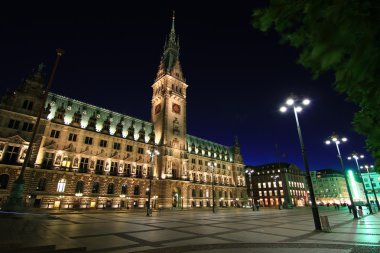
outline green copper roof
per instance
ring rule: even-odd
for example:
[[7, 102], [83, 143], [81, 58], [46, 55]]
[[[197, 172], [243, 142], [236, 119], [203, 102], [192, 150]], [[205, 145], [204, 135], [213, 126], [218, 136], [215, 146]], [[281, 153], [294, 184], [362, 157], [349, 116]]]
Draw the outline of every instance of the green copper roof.
[[71, 123], [73, 118], [74, 113], [78, 111], [82, 114], [81, 127], [84, 128], [87, 126], [89, 118], [95, 113], [97, 120], [96, 128], [98, 132], [102, 127], [105, 120], [109, 117], [111, 117], [111, 121], [110, 132], [112, 136], [115, 131], [116, 126], [120, 121], [123, 117], [123, 136], [126, 137], [128, 127], [132, 124], [132, 120], [134, 120], [134, 129], [135, 127], [134, 135], [134, 139], [138, 139], [139, 135], [139, 131], [144, 123], [145, 127], [145, 139], [147, 143], [149, 139], [149, 133], [151, 132], [152, 124], [149, 122], [145, 121], [123, 114], [112, 111], [99, 107], [69, 98], [53, 93], [49, 93], [46, 103], [45, 108], [49, 103], [51, 107], [50, 112], [48, 116], [48, 120], [54, 118], [55, 113], [58, 108], [63, 105], [65, 110], [65, 114], [64, 121], [67, 125]]
[[[96, 129], [98, 132], [102, 129], [104, 120], [105, 122], [110, 116], [111, 120], [110, 132], [112, 136], [116, 130], [116, 126], [123, 118], [123, 137], [126, 137], [128, 128], [134, 120], [134, 139], [137, 140], [139, 136], [139, 131], [144, 123], [145, 135], [145, 141], [148, 142], [152, 127], [152, 122], [145, 121], [123, 114], [89, 104], [53, 93], [49, 93], [45, 108], [50, 104], [51, 108], [47, 119], [53, 119], [58, 108], [63, 107], [65, 111], [64, 122], [67, 126], [71, 123], [75, 112], [80, 112], [82, 116], [81, 123], [81, 128], [86, 128], [90, 117], [95, 114], [97, 118]], [[214, 159], [223, 160], [231, 162], [233, 161], [233, 155], [232, 148], [197, 137], [187, 134], [188, 152]]]
[[231, 147], [226, 146], [196, 137], [191, 135], [187, 135], [188, 150], [191, 154], [192, 153], [208, 157], [215, 159], [224, 160], [232, 162], [233, 160], [233, 153]]

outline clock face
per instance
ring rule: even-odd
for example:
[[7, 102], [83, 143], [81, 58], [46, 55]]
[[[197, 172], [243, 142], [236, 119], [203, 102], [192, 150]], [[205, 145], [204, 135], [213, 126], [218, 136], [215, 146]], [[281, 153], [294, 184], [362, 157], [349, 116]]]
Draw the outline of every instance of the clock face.
[[172, 111], [178, 114], [180, 114], [180, 109], [181, 111], [180, 105], [176, 104], [173, 103], [172, 107]]
[[155, 106], [155, 114], [158, 114], [161, 110], [161, 104], [159, 104]]

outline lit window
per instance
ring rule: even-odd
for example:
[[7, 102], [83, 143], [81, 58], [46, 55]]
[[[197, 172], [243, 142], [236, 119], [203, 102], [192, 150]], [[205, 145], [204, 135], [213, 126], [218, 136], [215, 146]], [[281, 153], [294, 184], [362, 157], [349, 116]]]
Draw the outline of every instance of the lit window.
[[278, 181], [279, 187], [282, 187], [282, 181]]
[[271, 182], [268, 182], [268, 188], [271, 188]]
[[63, 178], [59, 180], [57, 187], [57, 192], [63, 192], [65, 191], [66, 179]]
[[262, 191], [259, 191], [259, 196], [262, 196]]
[[283, 196], [284, 194], [283, 195], [283, 190], [280, 190], [280, 195]]
[[263, 183], [263, 188], [266, 188], [266, 183]]
[[261, 188], [261, 183], [258, 183], [258, 188]]

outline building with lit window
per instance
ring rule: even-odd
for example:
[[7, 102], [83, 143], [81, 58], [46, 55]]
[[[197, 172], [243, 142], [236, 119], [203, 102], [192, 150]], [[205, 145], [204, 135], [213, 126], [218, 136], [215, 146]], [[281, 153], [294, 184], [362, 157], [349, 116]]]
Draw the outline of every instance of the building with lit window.
[[[380, 174], [374, 171], [370, 171], [372, 172], [365, 173], [361, 173], [362, 177], [363, 177], [365, 189], [367, 190], [369, 200], [373, 203], [376, 203], [375, 195], [373, 194], [376, 194], [378, 200], [380, 201], [380, 194], [379, 196], [380, 188]], [[372, 187], [371, 185], [372, 183]]]
[[[173, 18], [172, 27], [162, 55], [157, 74], [152, 86], [151, 121], [142, 120], [49, 92], [44, 108], [43, 118], [37, 132], [37, 138], [25, 176], [25, 201], [31, 206], [47, 208], [69, 208], [76, 207], [85, 208], [108, 207], [118, 208], [129, 207], [144, 207], [147, 202], [149, 178], [152, 175], [152, 205], [157, 208], [182, 207], [212, 207], [212, 183], [214, 178], [216, 205], [226, 207], [240, 205], [246, 194], [244, 166], [238, 142], [231, 146], [226, 146], [187, 134], [186, 110], [188, 85], [182, 71], [179, 59], [179, 46], [175, 31]], [[14, 92], [9, 92], [2, 97], [0, 108], [0, 198], [5, 201], [24, 161], [38, 111], [42, 104], [42, 96], [45, 82], [43, 66], [39, 66]], [[151, 162], [147, 150], [153, 146], [161, 153]], [[215, 167], [208, 166], [211, 159], [216, 163]]]
[[339, 171], [331, 169], [322, 169], [324, 170], [310, 171], [315, 197], [317, 204], [322, 204], [322, 205], [335, 203], [340, 204], [349, 202], [349, 197], [346, 182], [343, 173]]
[[304, 174], [296, 165], [283, 162], [275, 163], [253, 166], [246, 166], [246, 169], [252, 171], [251, 176], [251, 180], [247, 179], [247, 182], [251, 182], [250, 189], [252, 189], [254, 201], [263, 206], [279, 206], [278, 196], [279, 194], [281, 202], [284, 207], [303, 206], [307, 204], [308, 198], [307, 186]]

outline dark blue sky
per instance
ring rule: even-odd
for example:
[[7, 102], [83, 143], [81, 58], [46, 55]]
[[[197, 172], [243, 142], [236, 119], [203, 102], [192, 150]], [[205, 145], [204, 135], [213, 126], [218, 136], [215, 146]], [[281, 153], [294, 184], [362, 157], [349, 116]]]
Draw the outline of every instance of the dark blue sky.
[[[66, 52], [60, 64], [52, 90], [59, 94], [146, 120], [150, 120], [151, 88], [158, 66], [165, 38], [170, 31], [172, 10], [176, 9], [176, 30], [180, 40], [180, 58], [183, 70], [188, 83], [187, 112], [188, 133], [203, 138], [226, 145], [232, 145], [235, 135], [239, 136], [245, 163], [252, 165], [275, 162], [274, 144], [278, 144], [282, 160], [293, 163], [304, 168], [293, 114], [281, 115], [277, 109], [290, 93], [307, 96], [312, 100], [312, 105], [299, 115], [311, 169], [331, 167], [339, 168], [335, 147], [324, 145], [324, 140], [334, 131], [348, 137], [350, 141], [342, 147], [343, 156], [355, 150], [366, 154], [364, 139], [353, 131], [351, 123], [356, 107], [332, 89], [333, 75], [329, 72], [317, 80], [313, 80], [310, 72], [297, 63], [297, 50], [278, 43], [279, 37], [274, 32], [266, 34], [251, 27], [251, 9], [262, 5], [263, 1], [245, 1], [236, 6], [229, 3], [208, 4], [189, 1], [180, 5], [167, 2], [157, 4], [145, 3], [138, 5], [94, 4], [83, 6], [74, 5], [9, 7], [0, 17], [0, 70], [0, 94], [4, 94], [6, 88], [16, 89], [20, 82], [38, 63], [43, 62], [50, 68], [55, 58], [55, 48], [62, 47]], [[346, 161], [347, 166], [354, 165]]]

